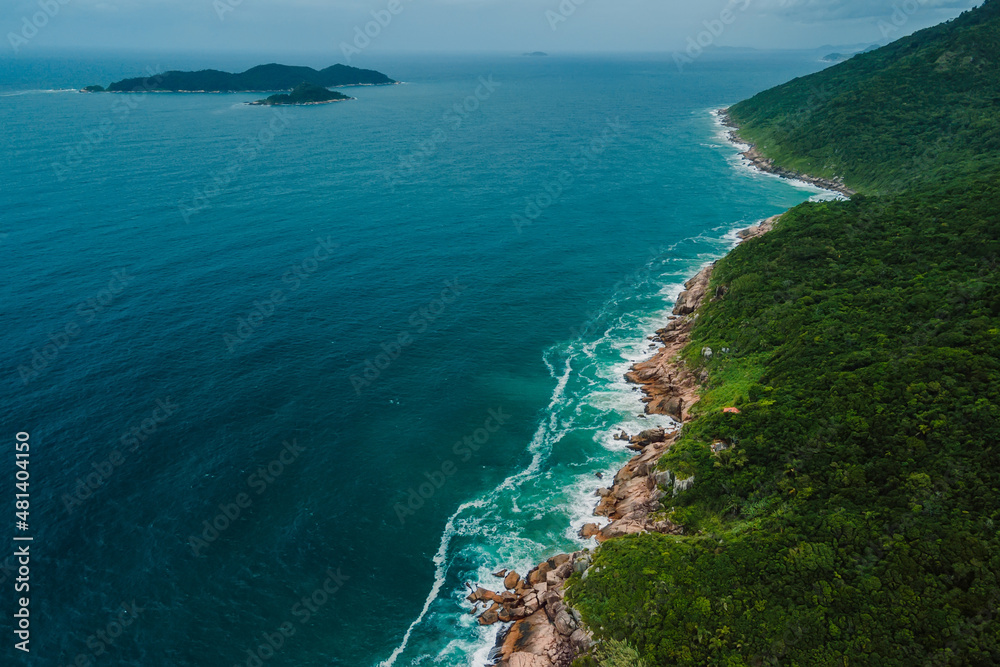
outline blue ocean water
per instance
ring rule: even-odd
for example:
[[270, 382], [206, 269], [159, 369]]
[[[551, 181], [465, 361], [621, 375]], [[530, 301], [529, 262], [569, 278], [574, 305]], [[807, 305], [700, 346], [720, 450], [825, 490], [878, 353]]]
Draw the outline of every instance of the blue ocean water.
[[[25, 430], [32, 439], [32, 652], [25, 665], [70, 665], [80, 656], [107, 665], [482, 665], [497, 628], [480, 629], [462, 602], [465, 581], [493, 583], [488, 573], [503, 566], [525, 570], [542, 558], [585, 544], [574, 535], [593, 509], [598, 472], [612, 473], [628, 456], [612, 433], [648, 427], [636, 392], [621, 379], [630, 363], [650, 353], [647, 337], [661, 325], [684, 279], [734, 245], [733, 232], [816, 195], [818, 191], [748, 171], [722, 138], [709, 111], [821, 66], [810, 55], [717, 52], [678, 72], [670, 56], [568, 57], [428, 56], [365, 61], [407, 85], [350, 89], [357, 101], [279, 111], [242, 104], [260, 95], [84, 95], [71, 89], [162, 69], [243, 69], [268, 59], [257, 56], [103, 54], [0, 60], [0, 212], [0, 310], [2, 322], [0, 420], [6, 440]], [[0, 562], [5, 607], [13, 596], [9, 560]], [[324, 59], [274, 58], [292, 64], [328, 65]], [[3, 474], [0, 493], [13, 497], [13, 474]]]

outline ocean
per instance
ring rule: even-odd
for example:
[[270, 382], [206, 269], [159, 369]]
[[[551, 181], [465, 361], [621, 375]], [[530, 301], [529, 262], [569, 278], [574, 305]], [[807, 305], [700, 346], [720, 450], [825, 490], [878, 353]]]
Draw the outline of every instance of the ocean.
[[[550, 555], [587, 546], [576, 534], [595, 506], [594, 492], [631, 454], [612, 435], [665, 424], [666, 417], [642, 417], [638, 392], [622, 378], [631, 363], [651, 354], [649, 336], [662, 325], [684, 280], [735, 245], [735, 231], [823, 193], [747, 169], [722, 134], [710, 111], [824, 66], [813, 54], [710, 51], [680, 72], [669, 55], [565, 56], [460, 55], [388, 56], [352, 63], [380, 70], [405, 85], [345, 89], [357, 101], [279, 110], [244, 105], [255, 94], [88, 95], [74, 89], [165, 69], [243, 69], [269, 61], [325, 67], [337, 57], [134, 53], [39, 55], [0, 60], [2, 319], [0, 423], [10, 444], [20, 431], [31, 435], [31, 655], [23, 656], [6, 639], [2, 651], [20, 664], [153, 666], [484, 665], [498, 627], [480, 628], [464, 602], [465, 582], [495, 584], [491, 570], [528, 568]], [[0, 565], [5, 601], [13, 595], [12, 545]], [[14, 454], [9, 447], [0, 492], [14, 498]]]

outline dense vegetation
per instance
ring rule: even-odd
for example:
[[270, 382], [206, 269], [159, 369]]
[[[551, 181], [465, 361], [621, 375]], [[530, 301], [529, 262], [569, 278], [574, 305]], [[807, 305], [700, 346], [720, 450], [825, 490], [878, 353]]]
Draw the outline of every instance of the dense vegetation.
[[[942, 93], [930, 44], [976, 49], [996, 32], [1000, 0], [993, 0], [956, 20], [757, 97], [741, 106], [755, 130], [801, 143], [809, 134], [828, 137], [801, 164], [836, 164], [844, 175], [872, 188], [848, 201], [804, 204], [785, 214], [773, 232], [740, 246], [718, 264], [712, 278], [715, 297], [701, 308], [684, 360], [709, 374], [699, 413], [659, 465], [695, 483], [664, 501], [663, 513], [687, 528], [683, 537], [647, 534], [609, 541], [600, 547], [585, 580], [571, 580], [571, 597], [598, 638], [624, 643], [649, 665], [899, 665], [1000, 665], [1000, 537], [1000, 302], [1000, 171], [996, 167], [998, 108], [989, 113], [980, 105], [984, 91], [998, 89], [996, 64], [980, 70], [978, 57], [952, 71], [949, 90]], [[857, 70], [853, 62], [867, 63], [852, 85], [840, 82], [836, 99], [881, 100], [879, 114], [850, 116], [860, 107], [832, 107], [810, 114], [801, 126], [779, 131], [807, 90]], [[939, 148], [935, 122], [963, 117], [982, 131], [955, 134], [946, 149]], [[798, 154], [789, 144], [770, 143], [770, 156]], [[580, 663], [610, 665], [616, 662], [599, 654]], [[720, 440], [730, 448], [714, 455], [708, 445]], [[740, 414], [723, 413], [721, 407], [736, 405]]]
[[1000, 163], [1000, 76], [1000, 3], [990, 0], [981, 7], [942, 25], [923, 30], [880, 49], [857, 55], [845, 62], [808, 77], [799, 78], [730, 107], [730, 116], [740, 127], [740, 135], [785, 168], [828, 178], [842, 176], [849, 187], [865, 192], [896, 191], [915, 185], [919, 180], [944, 176], [944, 164], [951, 171], [972, 174]]
[[341, 86], [366, 84], [371, 85], [391, 84], [395, 82], [382, 73], [338, 64], [319, 71], [309, 67], [298, 67], [275, 64], [268, 64], [255, 67], [242, 73], [235, 74], [214, 70], [191, 72], [171, 71], [149, 77], [131, 78], [112, 84], [106, 89], [110, 92], [183, 91], [226, 92], [279, 91], [289, 90], [303, 82], [327, 88]]
[[257, 105], [293, 105], [314, 104], [335, 101], [347, 100], [351, 98], [341, 93], [307, 83], [302, 83], [294, 88], [289, 94], [277, 94], [253, 103]]

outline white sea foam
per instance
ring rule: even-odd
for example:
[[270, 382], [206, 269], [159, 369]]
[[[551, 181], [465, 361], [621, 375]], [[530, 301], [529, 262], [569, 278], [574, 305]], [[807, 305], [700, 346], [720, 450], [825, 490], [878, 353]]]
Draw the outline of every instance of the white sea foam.
[[[433, 603], [438, 597], [445, 582], [449, 566], [448, 553], [452, 539], [457, 534], [456, 525], [463, 513], [471, 508], [480, 509], [486, 507], [505, 491], [514, 489], [537, 472], [544, 455], [552, 447], [548, 434], [558, 432], [558, 417], [553, 408], [562, 401], [566, 385], [572, 372], [571, 360], [567, 358], [564, 370], [558, 381], [549, 404], [550, 420], [540, 424], [529, 448], [532, 458], [529, 466], [520, 472], [507, 478], [495, 489], [479, 499], [462, 504], [450, 518], [446, 525], [438, 550], [433, 559], [435, 567], [435, 576], [433, 584], [420, 613], [407, 630], [400, 644], [387, 659], [379, 663], [380, 667], [392, 667], [398, 658], [406, 649], [415, 628], [422, 623]], [[550, 373], [554, 368], [550, 365]]]
[[426, 599], [422, 609], [416, 620], [409, 626], [400, 645], [393, 652], [389, 658], [379, 663], [381, 667], [391, 667], [399, 656], [406, 648], [413, 631], [423, 620], [434, 601], [437, 597], [445, 581], [445, 576], [447, 569], [446, 559], [449, 545], [455, 533], [454, 523], [463, 512], [470, 508], [483, 506], [483, 500], [476, 500], [461, 505], [451, 517], [447, 523], [439, 548], [433, 559], [435, 567], [435, 576], [431, 591]]
[[[735, 232], [757, 221], [733, 221], [657, 250], [635, 280], [625, 282], [590, 321], [602, 323], [601, 330], [547, 350], [542, 359], [556, 383], [545, 414], [528, 445], [529, 464], [474, 501], [462, 505], [449, 519], [434, 561], [436, 577], [420, 613], [408, 629], [400, 645], [379, 667], [391, 667], [405, 653], [420, 624], [434, 623], [433, 629], [460, 634], [440, 648], [419, 647], [421, 654], [407, 664], [426, 663], [483, 667], [497, 638], [498, 627], [482, 628], [470, 614], [458, 612], [466, 592], [461, 586], [442, 596], [449, 572], [455, 567], [475, 562], [471, 585], [495, 586], [490, 570], [502, 567], [524, 573], [552, 551], [554, 543], [570, 549], [593, 545], [593, 540], [582, 540], [576, 533], [584, 523], [606, 524], [607, 520], [593, 515], [597, 489], [610, 485], [614, 474], [631, 454], [613, 435], [623, 430], [632, 434], [650, 428], [674, 429], [680, 425], [663, 415], [644, 415], [636, 387], [626, 381], [625, 374], [635, 362], [649, 358], [657, 349], [647, 338], [664, 324], [685, 281], [702, 267], [720, 257], [740, 242]], [[720, 145], [734, 150], [716, 113], [721, 134]], [[650, 311], [650, 299], [663, 304]], [[756, 177], [748, 168], [744, 173]]]
[[4, 93], [0, 93], [0, 97], [12, 97], [36, 94], [50, 94], [73, 93], [80, 93], [80, 91], [76, 89], [32, 89], [28, 90], [10, 91]]

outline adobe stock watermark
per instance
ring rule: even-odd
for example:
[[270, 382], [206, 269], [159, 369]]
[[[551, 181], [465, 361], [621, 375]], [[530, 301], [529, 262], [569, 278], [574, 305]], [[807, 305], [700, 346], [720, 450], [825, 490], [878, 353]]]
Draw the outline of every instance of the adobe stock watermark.
[[703, 25], [705, 29], [693, 36], [688, 36], [687, 47], [684, 52], [674, 52], [673, 59], [679, 72], [683, 72], [685, 66], [693, 63], [725, 33], [728, 27], [734, 24], [740, 15], [748, 9], [753, 0], [730, 0], [728, 4], [722, 9], [717, 18], [703, 21]]
[[227, 14], [234, 12], [237, 8], [243, 4], [244, 0], [213, 0], [212, 6], [221, 22], [224, 22]]
[[447, 459], [439, 467], [423, 474], [421, 483], [408, 489], [408, 495], [405, 503], [397, 502], [394, 506], [394, 510], [401, 525], [405, 525], [406, 518], [415, 514], [457, 473], [460, 463], [468, 463], [511, 418], [500, 408], [490, 409], [483, 425], [454, 443], [450, 452], [458, 459], [458, 463], [453, 459]]
[[246, 657], [242, 662], [234, 663], [233, 667], [261, 667], [276, 655], [297, 632], [296, 620], [299, 626], [305, 626], [324, 607], [336, 596], [350, 577], [342, 573], [339, 567], [335, 571], [331, 566], [325, 573], [326, 577], [322, 584], [296, 602], [289, 611], [290, 618], [279, 624], [273, 632], [261, 632], [261, 643], [246, 649], [243, 653]]
[[411, 0], [389, 0], [384, 8], [371, 11], [372, 20], [362, 25], [355, 26], [353, 40], [350, 42], [342, 41], [339, 46], [346, 63], [350, 64], [354, 55], [359, 55], [372, 44], [393, 21], [395, 17], [402, 13]]
[[236, 154], [225, 168], [214, 173], [207, 184], [193, 191], [190, 201], [184, 200], [178, 204], [179, 211], [185, 223], [190, 223], [193, 216], [212, 207], [211, 201], [226, 192], [245, 168], [257, 160], [264, 149], [286, 130], [290, 123], [290, 114], [285, 110], [280, 110], [275, 106], [270, 106], [269, 109], [273, 116], [266, 126], [255, 135], [245, 140], [237, 149]]
[[574, 183], [577, 177], [597, 162], [607, 149], [619, 139], [628, 126], [619, 119], [609, 120], [601, 134], [595, 137], [570, 160], [571, 168], [562, 171], [545, 182], [539, 192], [525, 198], [525, 206], [522, 212], [513, 214], [511, 219], [516, 230], [521, 233], [525, 227], [532, 225], [545, 211], [559, 201], [568, 188]]
[[23, 384], [26, 385], [50, 367], [68, 346], [83, 333], [87, 326], [91, 324], [117, 301], [126, 288], [135, 278], [128, 273], [131, 269], [125, 268], [112, 272], [112, 277], [105, 288], [78, 304], [75, 309], [76, 317], [64, 325], [62, 329], [49, 335], [48, 342], [41, 347], [32, 349], [30, 362], [19, 365], [17, 371]]
[[303, 283], [319, 270], [321, 264], [329, 259], [339, 244], [332, 241], [329, 235], [326, 239], [318, 238], [315, 249], [302, 260], [292, 265], [290, 269], [283, 274], [281, 281], [288, 289], [275, 288], [262, 300], [254, 300], [252, 309], [246, 315], [237, 319], [235, 330], [223, 334], [223, 341], [230, 354], [257, 332], [275, 312], [278, 306], [285, 303], [288, 297], [299, 289]]
[[876, 26], [884, 39], [890, 39], [893, 34], [899, 32], [921, 8], [928, 4], [931, 0], [904, 0], [900, 2], [893, 3], [893, 12], [887, 19], [878, 19]]
[[398, 165], [384, 175], [392, 191], [395, 192], [395, 188], [405, 178], [411, 176], [431, 157], [436, 154], [440, 146], [449, 140], [448, 130], [455, 131], [459, 130], [469, 116], [479, 110], [482, 104], [487, 101], [501, 84], [495, 81], [492, 74], [485, 76], [479, 76], [478, 85], [472, 94], [454, 104], [443, 114], [440, 126], [434, 129], [427, 139], [418, 142], [415, 149], [408, 154], [400, 157]]
[[418, 337], [427, 331], [432, 324], [468, 289], [468, 285], [461, 284], [457, 278], [443, 282], [444, 286], [438, 296], [414, 311], [407, 320], [407, 327], [388, 340], [380, 344], [380, 353], [365, 360], [363, 374], [350, 376], [351, 385], [358, 396], [380, 378], [383, 372], [387, 370]]
[[560, 25], [568, 21], [570, 17], [574, 15], [579, 8], [587, 2], [587, 0], [561, 0], [555, 11], [551, 9], [545, 12], [545, 18], [553, 32], [557, 31]]
[[136, 453], [180, 408], [171, 398], [156, 399], [155, 407], [148, 416], [125, 431], [120, 438], [120, 443], [125, 451], [116, 448], [106, 457], [99, 461], [91, 464], [92, 472], [76, 480], [76, 485], [71, 493], [63, 494], [62, 501], [67, 514], [72, 514], [74, 509], [93, 496], [96, 491], [105, 485], [115, 472], [124, 465], [131, 455]]
[[141, 94], [151, 91], [163, 79], [163, 74], [159, 67], [148, 67], [147, 72], [150, 76], [143, 80], [142, 84], [126, 94], [116, 94], [109, 115], [95, 128], [84, 133], [81, 140], [67, 149], [66, 156], [62, 162], [53, 162], [52, 167], [58, 182], [66, 182], [71, 172], [76, 170], [94, 151], [117, 131], [119, 124], [125, 121], [134, 109], [138, 107]]
[[138, 619], [146, 609], [138, 605], [134, 599], [130, 602], [122, 602], [119, 609], [105, 627], [100, 629], [88, 637], [85, 641], [88, 651], [79, 653], [68, 665], [75, 667], [90, 667], [101, 657], [108, 654], [127, 629]]
[[219, 512], [213, 517], [202, 522], [202, 531], [199, 535], [189, 535], [188, 544], [194, 556], [199, 557], [253, 505], [255, 496], [261, 496], [293, 465], [306, 450], [305, 446], [298, 445], [297, 440], [284, 441], [281, 451], [265, 466], [261, 464], [246, 480], [247, 491], [240, 491], [228, 502], [218, 504]]
[[[625, 289], [629, 289], [648, 281], [653, 277], [654, 273], [653, 269], [655, 261], [675, 249], [676, 243], [673, 247], [649, 247], [649, 260], [640, 268], [625, 275], [612, 286], [611, 293], [616, 294]], [[581, 325], [570, 327], [571, 338], [583, 338], [595, 332], [609, 320], [609, 312], [602, 310], [598, 312], [588, 311], [586, 314], [587, 318]]]
[[7, 38], [14, 52], [18, 53], [26, 45], [60, 13], [62, 7], [67, 5], [72, 0], [38, 0], [37, 4], [40, 10], [29, 16], [23, 16], [20, 30], [16, 32], [8, 32]]

